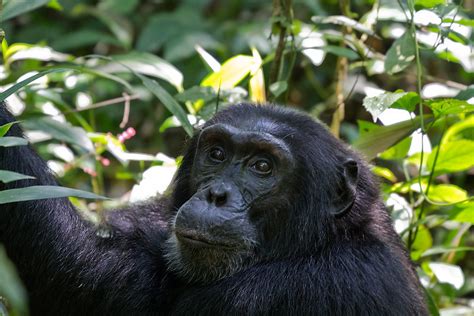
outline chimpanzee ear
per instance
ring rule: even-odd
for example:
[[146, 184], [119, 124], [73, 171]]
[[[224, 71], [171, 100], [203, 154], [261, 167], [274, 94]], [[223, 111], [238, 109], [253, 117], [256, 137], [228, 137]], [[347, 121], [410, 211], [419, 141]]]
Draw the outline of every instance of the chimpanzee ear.
[[338, 217], [343, 215], [352, 208], [356, 197], [357, 192], [358, 170], [358, 165], [356, 161], [350, 158], [344, 162], [342, 167], [343, 169], [342, 175], [339, 186], [339, 191], [333, 205], [332, 212], [334, 216]]

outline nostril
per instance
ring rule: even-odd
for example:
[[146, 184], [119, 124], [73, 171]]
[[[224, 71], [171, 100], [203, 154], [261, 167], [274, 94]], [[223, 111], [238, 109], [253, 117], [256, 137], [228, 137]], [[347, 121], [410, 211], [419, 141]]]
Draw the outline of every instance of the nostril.
[[219, 207], [224, 205], [225, 204], [227, 199], [226, 194], [221, 194], [223, 195], [219, 195], [215, 196], [215, 197], [214, 201], [215, 205]]

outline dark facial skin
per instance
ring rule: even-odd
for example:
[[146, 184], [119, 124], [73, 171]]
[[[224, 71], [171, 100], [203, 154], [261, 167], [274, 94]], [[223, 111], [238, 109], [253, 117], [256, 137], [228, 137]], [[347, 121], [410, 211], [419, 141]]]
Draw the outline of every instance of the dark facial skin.
[[191, 185], [195, 193], [185, 204], [180, 207], [172, 223], [172, 234], [167, 243], [170, 268], [188, 280], [208, 282], [230, 275], [253, 263], [257, 260], [256, 248], [260, 242], [256, 223], [261, 215], [265, 213], [266, 201], [270, 196], [285, 195], [284, 185], [285, 179], [291, 175], [294, 167], [294, 158], [284, 141], [264, 132], [248, 132], [226, 124], [216, 124], [204, 129], [199, 136], [195, 157], [192, 168]]

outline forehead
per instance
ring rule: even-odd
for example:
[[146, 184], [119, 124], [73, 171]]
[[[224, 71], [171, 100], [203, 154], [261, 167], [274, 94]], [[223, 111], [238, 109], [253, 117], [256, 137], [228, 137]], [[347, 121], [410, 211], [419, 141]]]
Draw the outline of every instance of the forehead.
[[230, 142], [233, 146], [242, 147], [250, 147], [253, 149], [259, 149], [269, 151], [278, 155], [291, 156], [291, 152], [289, 147], [283, 139], [271, 132], [277, 127], [272, 124], [264, 124], [261, 120], [255, 124], [239, 127], [227, 124], [219, 123], [210, 126], [203, 129], [200, 136], [202, 143], [205, 143], [215, 141], [223, 141]]

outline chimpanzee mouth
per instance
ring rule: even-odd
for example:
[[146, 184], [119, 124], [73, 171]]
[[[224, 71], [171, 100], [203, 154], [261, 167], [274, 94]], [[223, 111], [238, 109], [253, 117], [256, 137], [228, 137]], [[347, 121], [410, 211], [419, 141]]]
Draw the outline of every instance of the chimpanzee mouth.
[[234, 246], [221, 240], [217, 240], [198, 232], [192, 230], [188, 230], [184, 231], [183, 230], [175, 231], [177, 239], [184, 243], [188, 246], [195, 248], [222, 248], [231, 249], [235, 248]]

